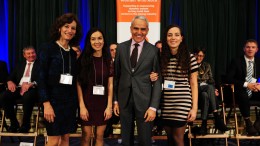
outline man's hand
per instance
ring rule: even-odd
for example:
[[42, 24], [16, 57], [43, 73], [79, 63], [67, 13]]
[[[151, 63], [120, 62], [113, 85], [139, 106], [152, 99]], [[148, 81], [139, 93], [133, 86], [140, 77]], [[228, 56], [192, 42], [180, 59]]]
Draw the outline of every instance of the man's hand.
[[13, 81], [9, 81], [7, 82], [8, 90], [10, 90], [11, 92], [15, 92], [16, 90], [16, 85]]
[[20, 94], [22, 97], [24, 93], [28, 91], [31, 86], [33, 86], [32, 83], [24, 82], [23, 82], [21, 86]]
[[145, 122], [150, 122], [154, 120], [156, 116], [156, 111], [153, 110], [149, 108], [148, 109], [145, 114], [144, 117], [145, 118], [146, 118]]
[[255, 86], [258, 91], [260, 91], [260, 83], [257, 83], [256, 86]]
[[259, 88], [258, 85], [259, 87], [258, 83], [248, 83], [248, 84], [247, 88], [252, 91], [255, 92], [256, 92], [260, 91], [258, 88]]
[[54, 122], [55, 114], [53, 109], [50, 103], [51, 102], [46, 101], [48, 102], [45, 102], [43, 103], [44, 107], [44, 118], [50, 123]]
[[119, 116], [120, 112], [119, 111], [119, 107], [118, 103], [115, 103], [114, 106], [113, 110], [115, 115], [118, 116]]
[[150, 79], [152, 82], [158, 80], [158, 73], [152, 72], [151, 71], [150, 78]]

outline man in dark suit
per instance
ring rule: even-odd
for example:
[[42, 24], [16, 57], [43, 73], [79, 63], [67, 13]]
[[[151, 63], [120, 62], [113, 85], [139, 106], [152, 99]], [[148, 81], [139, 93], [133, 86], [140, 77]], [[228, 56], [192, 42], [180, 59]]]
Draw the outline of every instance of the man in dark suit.
[[[18, 132], [25, 133], [29, 131], [30, 127], [30, 119], [34, 105], [37, 100], [36, 80], [39, 68], [38, 62], [36, 60], [36, 54], [35, 49], [31, 46], [23, 48], [23, 55], [26, 60], [26, 61], [19, 63], [10, 75], [7, 80], [7, 84], [8, 90], [3, 93], [0, 98], [0, 101], [5, 111], [7, 117], [10, 118], [11, 124], [11, 125], [8, 130], [11, 132]], [[17, 99], [21, 99], [23, 104], [23, 117], [22, 126], [20, 127], [14, 110], [14, 106], [15, 102]]]
[[7, 64], [3, 61], [0, 60], [0, 93], [4, 91], [5, 89], [5, 85], [7, 80], [8, 74]]
[[230, 66], [230, 69], [227, 75], [227, 80], [228, 78], [229, 82], [234, 84], [235, 86], [235, 90], [236, 102], [238, 103], [241, 113], [244, 118], [246, 125], [246, 130], [249, 136], [250, 135], [257, 135], [260, 130], [260, 119], [258, 118], [253, 125], [250, 119], [250, 100], [254, 101], [255, 100], [260, 101], [260, 84], [256, 82], [258, 81], [257, 80], [260, 76], [260, 58], [256, 58], [255, 55], [257, 53], [258, 49], [258, 44], [256, 40], [250, 39], [251, 40], [247, 40], [244, 46], [244, 55], [237, 59], [233, 60]]
[[151, 134], [152, 122], [156, 116], [156, 111], [159, 107], [161, 92], [161, 79], [154, 82], [150, 82], [150, 72], [159, 72], [159, 76], [160, 78], [159, 61], [158, 57], [159, 55], [159, 51], [156, 47], [149, 43], [145, 39], [147, 34], [149, 30], [148, 25], [147, 19], [143, 16], [137, 16], [132, 20], [130, 28], [132, 36], [132, 39], [122, 43], [118, 45], [116, 54], [115, 63], [114, 90], [114, 111], [116, 115], [120, 115], [121, 130], [122, 140], [122, 144], [126, 146], [130, 146], [134, 145], [133, 132], [134, 120], [136, 120], [139, 144], [142, 146], [151, 146]]

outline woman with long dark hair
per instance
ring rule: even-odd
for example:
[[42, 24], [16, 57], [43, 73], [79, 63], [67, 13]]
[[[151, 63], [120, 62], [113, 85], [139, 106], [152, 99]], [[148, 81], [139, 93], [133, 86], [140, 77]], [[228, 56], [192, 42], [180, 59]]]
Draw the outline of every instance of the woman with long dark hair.
[[161, 106], [161, 122], [167, 134], [168, 141], [168, 145], [170, 146], [174, 145], [179, 146], [184, 146], [184, 134], [186, 127], [187, 122], [191, 122], [196, 119], [198, 99], [197, 71], [198, 69], [196, 58], [191, 54], [189, 52], [185, 44], [182, 32], [180, 27], [176, 25], [169, 25], [163, 37], [162, 43], [161, 62], [161, 70], [164, 81], [164, 88], [162, 93]]
[[110, 119], [112, 115], [112, 108], [113, 74], [113, 62], [109, 55], [108, 50], [106, 50], [107, 46], [105, 38], [103, 31], [98, 28], [91, 28], [88, 33], [85, 42], [85, 46], [83, 51], [79, 59], [79, 71], [77, 87], [78, 93], [78, 97], [80, 110], [80, 114], [82, 129], [82, 141], [81, 145], [87, 146], [90, 144], [90, 140], [92, 131], [92, 126], [97, 126], [96, 137], [96, 146], [104, 146], [103, 137], [104, 133], [108, 119]]

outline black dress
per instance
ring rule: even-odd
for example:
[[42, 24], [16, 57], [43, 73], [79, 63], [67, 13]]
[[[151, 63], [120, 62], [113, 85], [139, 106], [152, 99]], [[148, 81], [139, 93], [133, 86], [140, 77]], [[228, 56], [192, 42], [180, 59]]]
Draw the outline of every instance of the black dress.
[[[76, 53], [71, 48], [70, 51], [66, 51], [60, 47], [56, 42], [53, 42], [44, 47], [39, 54], [40, 68], [39, 78], [38, 85], [40, 100], [42, 102], [49, 101], [53, 108], [55, 115], [54, 123], [50, 123], [46, 121], [46, 128], [48, 136], [55, 136], [62, 135], [70, 133], [75, 132], [76, 128], [76, 112], [78, 100], [77, 101], [76, 80]], [[59, 83], [60, 75], [64, 73], [69, 73], [73, 76], [73, 80], [72, 85], [63, 84]], [[64, 61], [64, 72], [63, 69], [63, 59]]]
[[[102, 57], [93, 57], [93, 66], [95, 66], [95, 68], [93, 71], [91, 80], [88, 84], [86, 89], [82, 89], [83, 93], [83, 99], [86, 107], [89, 113], [89, 119], [88, 121], [84, 121], [82, 120], [81, 122], [83, 126], [95, 126], [106, 125], [107, 121], [104, 121], [104, 112], [107, 106], [108, 98], [108, 78], [113, 76], [113, 63], [111, 60], [109, 67]], [[93, 95], [93, 87], [95, 84], [104, 86], [105, 90], [105, 94], [103, 95]], [[103, 67], [103, 75], [102, 72], [102, 65]], [[102, 83], [102, 77], [103, 79], [103, 85]], [[96, 83], [95, 80], [95, 75], [96, 77]], [[96, 70], [96, 74], [95, 72], [94, 70]]]

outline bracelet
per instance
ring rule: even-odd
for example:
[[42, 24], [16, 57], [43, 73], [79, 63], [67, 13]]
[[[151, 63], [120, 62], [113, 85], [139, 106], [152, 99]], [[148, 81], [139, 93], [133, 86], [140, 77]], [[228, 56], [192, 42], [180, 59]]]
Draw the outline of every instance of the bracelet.
[[113, 112], [113, 109], [109, 107], [107, 107], [106, 110], [111, 110], [109, 111]]

